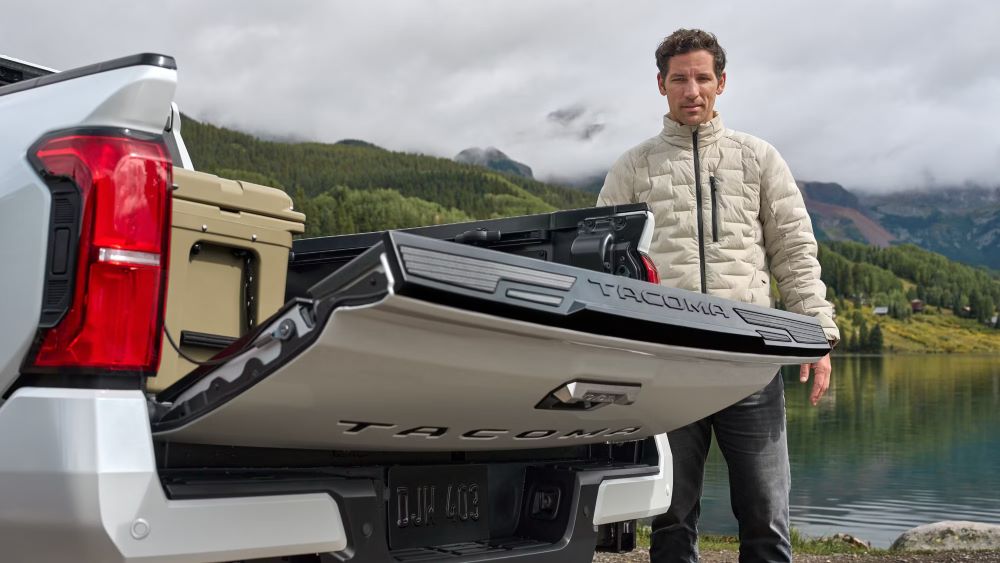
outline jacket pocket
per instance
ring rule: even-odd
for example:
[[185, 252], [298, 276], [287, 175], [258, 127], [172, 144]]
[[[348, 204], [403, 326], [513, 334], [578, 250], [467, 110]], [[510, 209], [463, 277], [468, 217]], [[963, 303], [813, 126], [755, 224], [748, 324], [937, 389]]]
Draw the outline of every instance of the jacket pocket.
[[764, 306], [773, 306], [771, 294], [770, 279], [769, 275], [756, 268], [751, 276], [749, 286], [747, 289], [745, 301], [754, 304]]
[[718, 242], [718, 198], [717, 181], [714, 175], [709, 177], [711, 201], [711, 214], [712, 236], [713, 242]]

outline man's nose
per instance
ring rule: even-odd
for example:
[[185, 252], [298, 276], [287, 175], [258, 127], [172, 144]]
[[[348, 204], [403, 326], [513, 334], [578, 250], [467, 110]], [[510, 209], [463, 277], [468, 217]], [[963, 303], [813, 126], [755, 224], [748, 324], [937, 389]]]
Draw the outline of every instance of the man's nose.
[[689, 98], [696, 98], [699, 96], [700, 92], [696, 82], [694, 80], [690, 80], [685, 83], [684, 95]]

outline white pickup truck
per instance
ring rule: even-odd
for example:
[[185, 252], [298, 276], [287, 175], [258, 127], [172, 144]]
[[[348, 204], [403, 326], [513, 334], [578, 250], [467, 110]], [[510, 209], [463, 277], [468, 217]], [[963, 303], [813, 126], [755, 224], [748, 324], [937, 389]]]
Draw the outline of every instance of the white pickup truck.
[[829, 351], [822, 329], [810, 318], [659, 286], [654, 267], [643, 255], [652, 235], [652, 216], [642, 204], [390, 232], [296, 240], [289, 261], [276, 266], [287, 277], [282, 306], [232, 338], [188, 333], [188, 345], [217, 348], [218, 355], [166, 386], [160, 360], [186, 344], [164, 337], [164, 319], [199, 291], [197, 281], [166, 300], [171, 265], [196, 256], [199, 244], [184, 249], [171, 231], [175, 184], [195, 173], [184, 145], [175, 104], [176, 64], [169, 56], [143, 54], [58, 73], [6, 58], [0, 65], [0, 163], [0, 510], [0, 559], [12, 561], [313, 561], [590, 562], [595, 549], [627, 551], [634, 541], [633, 520], [666, 511], [671, 497], [671, 453], [662, 433], [731, 404], [767, 384], [780, 365], [815, 361]]

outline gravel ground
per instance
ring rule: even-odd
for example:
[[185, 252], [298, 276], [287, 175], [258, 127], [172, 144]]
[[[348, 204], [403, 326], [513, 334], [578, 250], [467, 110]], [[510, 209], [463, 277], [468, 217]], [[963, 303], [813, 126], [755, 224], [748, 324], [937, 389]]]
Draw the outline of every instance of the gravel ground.
[[[959, 552], [954, 551], [933, 553], [925, 552], [918, 553], [864, 554], [820, 555], [798, 555], [794, 557], [795, 562], [814, 563], [979, 563], [1000, 563], [1000, 551], [987, 551]], [[648, 550], [640, 548], [630, 553], [613, 555], [609, 554], [598, 554], [593, 558], [594, 563], [649, 563]], [[734, 551], [703, 551], [701, 555], [701, 563], [738, 563], [738, 554]]]

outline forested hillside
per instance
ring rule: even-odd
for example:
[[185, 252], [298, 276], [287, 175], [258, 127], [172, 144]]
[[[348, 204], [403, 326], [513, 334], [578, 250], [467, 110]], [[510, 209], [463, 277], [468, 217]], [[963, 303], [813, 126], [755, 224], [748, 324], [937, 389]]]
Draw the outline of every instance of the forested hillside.
[[[262, 140], [246, 134], [207, 124], [185, 117], [182, 124], [183, 136], [197, 169], [237, 179], [245, 179], [282, 188], [292, 194], [301, 209], [317, 208], [312, 200], [322, 197], [322, 202], [352, 198], [352, 203], [393, 202], [384, 210], [366, 204], [334, 211], [319, 224], [313, 223], [309, 233], [324, 234], [350, 232], [372, 222], [365, 216], [373, 212], [382, 212], [383, 229], [444, 221], [500, 217], [592, 206], [594, 195], [441, 158], [390, 151], [357, 141], [334, 144], [308, 143], [286, 143]], [[397, 214], [406, 207], [411, 208], [405, 217]], [[367, 193], [373, 190], [392, 190], [387, 192]]]
[[996, 308], [1000, 301], [1000, 279], [995, 272], [954, 262], [940, 255], [909, 244], [882, 248], [851, 242], [821, 243], [820, 252], [823, 279], [828, 287], [828, 297], [836, 307], [843, 340], [842, 350], [861, 352], [876, 352], [884, 350], [907, 351], [1000, 352], [1000, 331], [996, 330]]
[[877, 304], [889, 307], [890, 315], [901, 319], [909, 314], [911, 299], [919, 299], [929, 305], [947, 308], [960, 312], [968, 308], [968, 316], [984, 322], [992, 318], [1000, 298], [1000, 278], [986, 270], [967, 266], [909, 244], [886, 248], [882, 248], [851, 242], [831, 242], [824, 245], [821, 255], [823, 278], [834, 296], [842, 298], [866, 298]]

